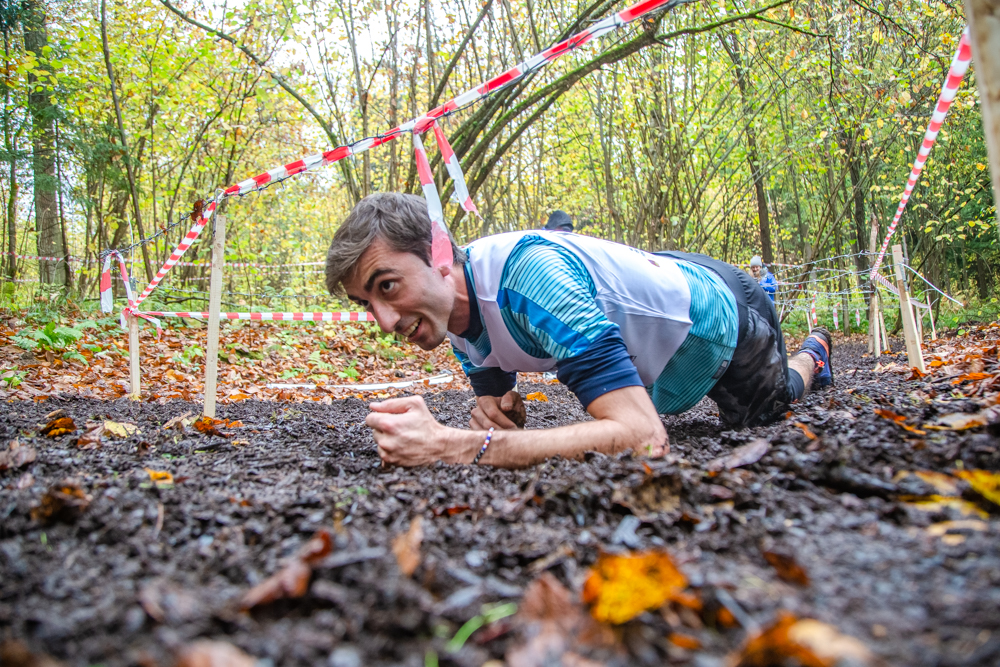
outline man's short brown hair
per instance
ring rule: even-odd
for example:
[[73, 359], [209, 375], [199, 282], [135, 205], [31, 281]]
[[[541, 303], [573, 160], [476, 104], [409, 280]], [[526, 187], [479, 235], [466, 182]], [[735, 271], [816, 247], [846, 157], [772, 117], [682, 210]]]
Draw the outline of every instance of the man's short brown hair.
[[[326, 286], [331, 294], [338, 291], [342, 282], [350, 273], [364, 252], [378, 239], [383, 239], [394, 251], [411, 253], [421, 258], [427, 265], [431, 266], [431, 224], [425, 199], [414, 195], [394, 192], [385, 192], [368, 195], [357, 204], [336, 232], [328, 251], [326, 262]], [[464, 264], [466, 256], [450, 236], [454, 264]]]

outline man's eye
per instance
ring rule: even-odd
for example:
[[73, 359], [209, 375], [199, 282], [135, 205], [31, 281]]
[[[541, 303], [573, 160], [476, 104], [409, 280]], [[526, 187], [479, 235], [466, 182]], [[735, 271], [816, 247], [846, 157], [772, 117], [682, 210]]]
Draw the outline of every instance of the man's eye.
[[395, 281], [388, 280], [384, 281], [380, 284], [380, 288], [383, 293], [386, 293], [392, 290], [395, 286]]

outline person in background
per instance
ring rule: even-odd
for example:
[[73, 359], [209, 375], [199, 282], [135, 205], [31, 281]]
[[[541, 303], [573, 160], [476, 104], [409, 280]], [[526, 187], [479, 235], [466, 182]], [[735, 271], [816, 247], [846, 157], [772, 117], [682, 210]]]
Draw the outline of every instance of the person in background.
[[768, 271], [767, 267], [763, 265], [761, 257], [756, 254], [751, 260], [750, 265], [750, 269], [753, 276], [761, 287], [769, 296], [771, 301], [774, 302], [778, 284], [773, 274]]
[[572, 219], [568, 214], [561, 210], [555, 210], [549, 217], [544, 229], [549, 230], [556, 231], [573, 232], [574, 227]]

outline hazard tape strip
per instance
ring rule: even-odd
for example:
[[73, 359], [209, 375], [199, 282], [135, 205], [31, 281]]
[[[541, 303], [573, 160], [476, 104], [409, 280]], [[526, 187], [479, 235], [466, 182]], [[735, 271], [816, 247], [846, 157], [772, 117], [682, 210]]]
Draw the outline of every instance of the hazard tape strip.
[[372, 391], [393, 388], [405, 388], [420, 384], [429, 385], [447, 384], [454, 380], [454, 376], [450, 374], [443, 374], [429, 378], [385, 383], [351, 384], [318, 385], [310, 383], [291, 384], [283, 383], [270, 383], [264, 386], [268, 388], [281, 389], [315, 389], [319, 386], [325, 388], [349, 389], [359, 391]]
[[[375, 317], [371, 313], [350, 311], [341, 312], [275, 312], [261, 313], [239, 312], [223, 312], [219, 314], [221, 318], [231, 320], [271, 321], [306, 321], [327, 322], [340, 321], [363, 322], [376, 322]], [[162, 311], [144, 311], [135, 315], [146, 315], [158, 317], [171, 317], [201, 319], [208, 319], [209, 315], [208, 311], [194, 312]]]
[[940, 128], [957, 93], [959, 87], [969, 67], [972, 55], [969, 40], [969, 30], [967, 26], [960, 37], [958, 49], [951, 63], [949, 71], [917, 156], [915, 160], [895, 214], [882, 245], [871, 270], [872, 278], [876, 275], [905, 208], [923, 169], [927, 158], [937, 138]]

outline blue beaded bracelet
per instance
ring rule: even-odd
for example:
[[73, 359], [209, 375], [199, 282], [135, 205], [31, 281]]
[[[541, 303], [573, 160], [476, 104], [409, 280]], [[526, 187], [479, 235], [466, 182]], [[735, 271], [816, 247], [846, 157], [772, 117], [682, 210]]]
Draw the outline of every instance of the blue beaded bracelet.
[[481, 458], [486, 451], [490, 443], [495, 429], [492, 426], [488, 431], [485, 441], [480, 450], [472, 462], [473, 465], [478, 464]]

